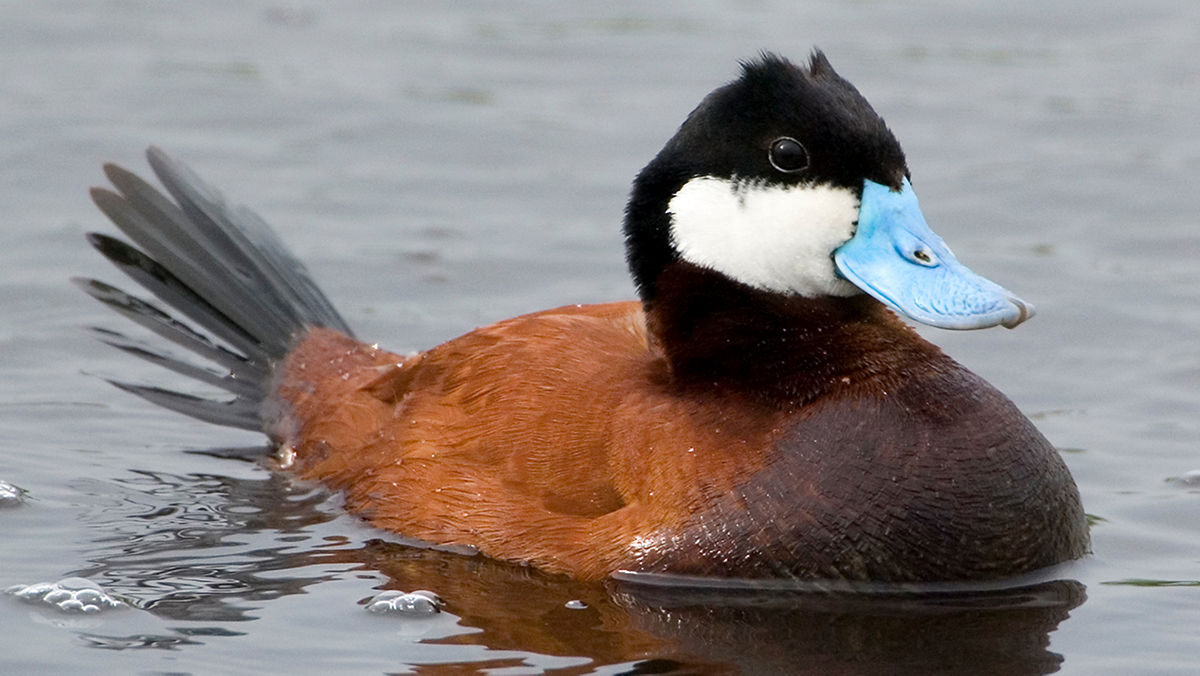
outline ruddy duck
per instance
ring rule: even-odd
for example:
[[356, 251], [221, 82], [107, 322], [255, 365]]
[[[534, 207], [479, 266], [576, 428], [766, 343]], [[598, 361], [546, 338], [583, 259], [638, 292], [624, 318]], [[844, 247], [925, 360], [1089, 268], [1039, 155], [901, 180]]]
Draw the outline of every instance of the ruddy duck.
[[102, 337], [117, 347], [233, 394], [221, 402], [135, 384], [115, 384], [160, 405], [209, 422], [265, 432], [278, 449], [280, 465], [344, 493], [346, 507], [380, 528], [441, 545], [469, 545], [492, 557], [593, 580], [621, 571], [749, 578], [825, 578], [899, 582], [991, 579], [1037, 569], [1085, 555], [1089, 540], [1077, 489], [1058, 453], [1005, 396], [924, 340], [896, 316], [953, 330], [1019, 324], [1032, 314], [1031, 306], [960, 264], [922, 217], [899, 143], [867, 102], [817, 51], [805, 67], [769, 54], [744, 64], [740, 77], [707, 96], [634, 183], [625, 218], [627, 257], [641, 300], [546, 310], [480, 328], [414, 356], [398, 355], [360, 341], [276, 235], [253, 212], [230, 205], [181, 164], [152, 147], [148, 159], [170, 198], [123, 168], [105, 167], [116, 190], [94, 189], [95, 202], [134, 243], [90, 233], [95, 248], [179, 315], [179, 319], [98, 280], [79, 280], [85, 291], [152, 331], [220, 367], [212, 372], [107, 331]]

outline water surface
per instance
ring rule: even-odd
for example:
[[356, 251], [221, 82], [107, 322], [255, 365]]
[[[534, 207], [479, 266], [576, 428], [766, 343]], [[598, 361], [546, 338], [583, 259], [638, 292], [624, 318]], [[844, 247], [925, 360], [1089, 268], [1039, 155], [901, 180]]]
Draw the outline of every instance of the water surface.
[[[1193, 673], [1200, 640], [1200, 480], [1200, 334], [1200, 233], [1195, 196], [1200, 163], [1200, 6], [1190, 0], [1014, 2], [981, 9], [951, 2], [786, 2], [546, 3], [220, 2], [190, 4], [124, 1], [0, 3], [0, 444], [0, 479], [24, 491], [0, 503], [0, 588], [83, 575], [128, 602], [125, 608], [78, 616], [0, 596], [0, 663], [6, 673], [414, 672], [429, 669], [515, 673], [789, 672], [802, 673]], [[398, 352], [426, 347], [487, 322], [554, 305], [632, 297], [622, 260], [619, 223], [628, 183], [705, 93], [736, 75], [736, 61], [768, 48], [801, 59], [817, 43], [874, 104], [904, 143], [927, 218], [966, 263], [1038, 305], [1039, 317], [1015, 331], [923, 332], [1012, 397], [1064, 453], [1092, 517], [1093, 557], [1018, 591], [874, 596], [787, 591], [690, 590], [572, 583], [486, 560], [410, 547], [343, 514], [336, 495], [242, 461], [183, 451], [261, 444], [258, 437], [181, 418], [108, 388], [96, 375], [173, 382], [88, 338], [80, 327], [122, 322], [65, 283], [72, 274], [118, 280], [80, 236], [105, 225], [85, 194], [107, 160], [143, 171], [142, 148], [159, 143], [275, 224], [360, 334]], [[445, 600], [445, 612], [426, 619], [367, 613], [364, 604], [381, 589], [432, 589]]]

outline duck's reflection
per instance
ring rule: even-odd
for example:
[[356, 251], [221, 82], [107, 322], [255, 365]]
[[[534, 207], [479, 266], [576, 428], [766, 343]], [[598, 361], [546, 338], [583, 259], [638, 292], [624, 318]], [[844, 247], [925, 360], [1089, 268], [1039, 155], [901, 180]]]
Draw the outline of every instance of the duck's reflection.
[[[493, 647], [562, 655], [585, 655], [605, 664], [663, 657], [707, 670], [723, 665], [748, 673], [1049, 673], [1057, 670], [1063, 658], [1048, 650], [1049, 635], [1085, 597], [1083, 585], [1071, 580], [1059, 580], [1008, 590], [898, 595], [827, 593], [774, 590], [707, 590], [640, 586], [611, 582], [603, 586], [559, 579], [478, 558], [466, 559], [375, 541], [357, 552], [374, 569], [387, 574], [397, 588], [435, 588], [465, 623], [485, 630], [482, 634], [457, 636], [454, 641], [481, 642]], [[589, 606], [581, 611], [566, 607], [569, 600], [582, 600]]]
[[463, 624], [480, 630], [425, 641], [484, 645], [492, 649], [591, 658], [583, 673], [599, 665], [626, 664], [631, 670], [769, 673], [1047, 673], [1057, 670], [1063, 658], [1048, 650], [1049, 635], [1085, 597], [1081, 583], [1061, 579], [1007, 590], [895, 594], [824, 593], [781, 589], [704, 589], [652, 586], [630, 582], [584, 583], [494, 561], [376, 539], [356, 540], [321, 533], [322, 525], [342, 516], [335, 501], [322, 489], [267, 472], [253, 479], [140, 472], [123, 481], [80, 484], [92, 507], [84, 515], [106, 534], [96, 539], [94, 565], [74, 572], [132, 600], [136, 605], [166, 619], [215, 623], [230, 634], [243, 633], [229, 624], [254, 619], [253, 609], [279, 597], [302, 593], [305, 588], [349, 573], [328, 572], [348, 565], [387, 576], [386, 588], [434, 590]]

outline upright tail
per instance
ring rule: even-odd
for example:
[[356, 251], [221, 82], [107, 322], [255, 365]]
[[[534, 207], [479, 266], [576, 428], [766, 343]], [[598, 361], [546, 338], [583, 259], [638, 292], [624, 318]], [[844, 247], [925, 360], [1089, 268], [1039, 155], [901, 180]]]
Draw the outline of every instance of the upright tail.
[[300, 263], [259, 215], [244, 207], [230, 204], [184, 165], [153, 146], [147, 152], [150, 165], [172, 200], [147, 182], [123, 168], [110, 164], [103, 169], [117, 191], [93, 187], [92, 200], [134, 244], [104, 234], [88, 233], [89, 242], [123, 272], [173, 310], [202, 328], [203, 332], [142, 299], [95, 279], [72, 279], [85, 292], [140, 325], [220, 368], [201, 367], [111, 330], [95, 329], [102, 341], [160, 366], [232, 393], [232, 400], [209, 399], [151, 386], [112, 381], [114, 385], [164, 407], [212, 423], [263, 432], [273, 365], [287, 355], [295, 340], [313, 326], [327, 327], [350, 334], [349, 328]]

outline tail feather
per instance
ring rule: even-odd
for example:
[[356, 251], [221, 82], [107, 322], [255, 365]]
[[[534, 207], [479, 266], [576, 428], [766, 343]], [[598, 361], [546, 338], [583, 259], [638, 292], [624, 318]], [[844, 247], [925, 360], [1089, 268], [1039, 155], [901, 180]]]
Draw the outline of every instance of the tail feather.
[[190, 363], [179, 357], [117, 332], [97, 327], [92, 327], [98, 339], [104, 343], [156, 365], [206, 384], [240, 396], [255, 397], [258, 389], [256, 384], [234, 377], [228, 373], [223, 373]]
[[74, 277], [73, 282], [86, 293], [107, 306], [145, 328], [174, 343], [249, 379], [262, 379], [266, 377], [265, 367], [214, 343], [209, 339], [186, 324], [175, 319], [144, 300], [97, 280]]
[[199, 330], [144, 300], [105, 283], [89, 279], [73, 279], [86, 293], [157, 335], [224, 369], [224, 373], [193, 364], [113, 331], [97, 330], [103, 342], [184, 376], [230, 392], [235, 398], [223, 402], [160, 388], [110, 380], [116, 386], [163, 407], [216, 424], [261, 431], [274, 422], [264, 419], [274, 407], [265, 406], [273, 366], [285, 357], [296, 339], [310, 327], [323, 326], [351, 334], [347, 325], [295, 257], [262, 219], [244, 207], [231, 205], [182, 164], [152, 146], [147, 153], [150, 164], [170, 198], [133, 173], [111, 164], [104, 171], [116, 190], [92, 189], [93, 201], [133, 243], [98, 233], [87, 234], [92, 245], [119, 269], [172, 310], [196, 324]]
[[290, 252], [271, 227], [249, 208], [228, 205], [218, 192], [207, 185], [186, 166], [174, 160], [157, 148], [151, 147], [147, 153], [150, 164], [168, 192], [177, 200], [185, 213], [199, 227], [210, 226], [204, 232], [213, 236], [208, 243], [221, 247], [227, 242], [233, 247], [230, 251], [244, 256], [248, 267], [242, 272], [267, 288], [269, 295], [287, 301], [277, 306], [293, 323], [310, 325], [315, 324], [350, 334], [352, 330], [312, 280], [305, 266]]
[[241, 397], [226, 401], [213, 400], [177, 392], [157, 387], [133, 384], [111, 379], [107, 381], [117, 387], [162, 407], [214, 424], [255, 431], [263, 431], [262, 422], [260, 418], [258, 402], [248, 400]]
[[[247, 356], [260, 361], [268, 356], [270, 346], [265, 346], [256, 338], [243, 329], [236, 319], [216, 308], [194, 291], [168, 270], [141, 251], [115, 238], [97, 233], [89, 233], [86, 238], [105, 257], [134, 281], [165, 303], [211, 331]], [[239, 299], [226, 297], [221, 304], [240, 311], [232, 314], [241, 316], [246, 308], [234, 308]]]
[[[206, 267], [205, 242], [195, 236], [193, 225], [179, 208], [138, 177], [118, 167], [110, 165], [104, 167], [107, 175], [123, 193], [119, 194], [102, 188], [92, 188], [92, 199], [104, 214], [151, 257], [173, 272], [186, 285], [202, 297], [211, 298], [221, 311], [237, 322], [250, 323], [257, 308], [244, 308], [238, 306], [239, 297], [227, 298], [219, 291], [229, 283], [215, 276], [216, 269]], [[112, 259], [102, 248], [100, 252]], [[93, 244], [100, 248], [93, 237]]]

